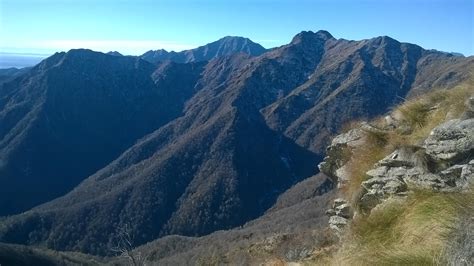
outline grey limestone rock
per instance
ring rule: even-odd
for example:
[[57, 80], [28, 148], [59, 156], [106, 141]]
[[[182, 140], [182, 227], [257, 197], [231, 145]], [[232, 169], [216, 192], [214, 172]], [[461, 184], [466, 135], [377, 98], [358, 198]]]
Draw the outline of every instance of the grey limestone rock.
[[329, 223], [329, 227], [335, 231], [339, 237], [344, 228], [348, 223], [350, 219], [352, 219], [354, 213], [351, 207], [346, 200], [340, 198], [336, 198], [333, 203], [332, 208], [326, 211], [326, 215], [330, 216]]
[[345, 218], [340, 216], [334, 215], [335, 216], [331, 216], [329, 220], [329, 227], [337, 232], [342, 232], [344, 228], [348, 223], [348, 219]]
[[424, 145], [427, 154], [436, 160], [443, 161], [447, 161], [454, 164], [473, 156], [474, 150], [474, 119], [461, 120], [459, 119], [453, 119], [438, 126], [431, 132], [429, 137], [425, 140]]
[[338, 216], [343, 217], [348, 219], [352, 218], [353, 214], [351, 206], [349, 204], [345, 203], [346, 204], [339, 205], [339, 206], [335, 208], [335, 214]]
[[323, 161], [317, 166], [321, 171], [335, 180], [344, 179], [344, 177], [338, 176], [337, 170], [344, 166], [350, 158], [350, 156], [347, 156], [350, 149], [356, 145], [361, 142], [363, 136], [363, 132], [360, 128], [356, 128], [344, 133], [337, 136], [332, 140], [331, 145], [327, 149], [327, 154]]

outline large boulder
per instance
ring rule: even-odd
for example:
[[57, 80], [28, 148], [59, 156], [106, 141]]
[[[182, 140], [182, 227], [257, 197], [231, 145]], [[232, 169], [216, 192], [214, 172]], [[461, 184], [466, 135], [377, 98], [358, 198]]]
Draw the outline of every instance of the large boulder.
[[409, 168], [418, 167], [426, 171], [427, 167], [423, 149], [419, 147], [413, 146], [405, 146], [399, 148], [378, 162], [375, 166], [385, 166], [390, 168], [403, 167]]
[[459, 165], [455, 165], [445, 170], [440, 172], [439, 175], [444, 181], [454, 187], [454, 190], [468, 190], [474, 183], [474, 160], [472, 160], [466, 164]]
[[425, 141], [423, 145], [428, 155], [435, 160], [445, 162], [452, 164], [461, 163], [473, 157], [474, 149], [474, 119], [469, 119], [463, 120], [457, 119], [453, 119], [442, 124], [437, 127], [431, 132], [429, 137]]

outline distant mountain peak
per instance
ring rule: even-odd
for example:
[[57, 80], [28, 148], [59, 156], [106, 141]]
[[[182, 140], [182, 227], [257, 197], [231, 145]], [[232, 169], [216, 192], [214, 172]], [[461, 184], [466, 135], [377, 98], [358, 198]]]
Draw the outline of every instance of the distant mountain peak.
[[72, 49], [65, 53], [65, 54], [62, 58], [62, 63], [69, 62], [72, 64], [76, 64], [79, 62], [84, 59], [89, 59], [96, 60], [97, 56], [104, 55], [103, 53], [94, 51], [89, 49], [85, 49], [81, 48], [82, 49]]
[[105, 54], [116, 56], [124, 56], [122, 54], [117, 51], [110, 51]]
[[322, 30], [320, 30], [316, 32], [310, 31], [303, 31], [294, 36], [291, 42], [293, 44], [305, 42], [314, 42], [315, 40], [319, 40], [326, 41], [334, 38], [328, 31]]
[[213, 42], [209, 44], [216, 43], [228, 43], [233, 42], [237, 43], [250, 44], [258, 46], [260, 46], [260, 44], [254, 42], [250, 39], [245, 37], [237, 36], [226, 36], [222, 38], [214, 42]]
[[226, 36], [215, 41], [191, 50], [186, 50], [179, 52], [168, 52], [162, 49], [153, 51], [153, 50], [147, 52], [141, 56], [145, 60], [154, 63], [168, 60], [180, 63], [196, 62], [201, 61], [206, 61], [223, 56], [227, 56], [239, 53], [245, 53], [252, 56], [257, 56], [267, 51], [266, 49], [259, 44], [254, 42], [247, 38], [238, 36]]
[[92, 52], [93, 54], [94, 52], [94, 51], [90, 49], [82, 48], [79, 48], [75, 49], [71, 49], [67, 52], [65, 53], [70, 54], [87, 54]]
[[321, 36], [322, 36], [327, 39], [335, 38], [327, 31], [325, 30], [320, 30], [318, 31], [314, 34]]
[[218, 40], [217, 39], [217, 43], [219, 41], [230, 40], [251, 40], [245, 37], [238, 36], [234, 36], [228, 35], [229, 36], [225, 36], [221, 38]]
[[377, 42], [378, 45], [387, 44], [399, 44], [400, 42], [395, 39], [394, 39], [389, 36], [387, 36], [383, 35], [385, 36], [381, 36], [371, 39], [376, 42]]

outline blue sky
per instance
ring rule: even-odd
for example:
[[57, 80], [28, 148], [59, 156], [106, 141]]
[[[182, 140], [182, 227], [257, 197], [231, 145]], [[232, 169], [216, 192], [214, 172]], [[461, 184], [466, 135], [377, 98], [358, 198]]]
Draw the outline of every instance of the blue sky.
[[35, 53], [48, 54], [73, 48], [90, 48], [94, 50], [105, 51], [115, 50], [127, 54], [140, 54], [150, 49], [182, 50], [205, 44], [227, 35], [234, 35], [248, 37], [268, 48], [288, 43], [294, 35], [303, 30], [327, 30], [337, 38], [358, 40], [383, 35], [387, 35], [404, 42], [416, 43], [427, 49], [435, 49], [452, 52], [460, 52], [466, 55], [474, 55], [474, 11], [473, 0], [366, 0], [362, 1], [336, 0], [252, 0], [209, 0], [205, 1], [191, 0], [6, 0], [0, 0], [0, 53]]

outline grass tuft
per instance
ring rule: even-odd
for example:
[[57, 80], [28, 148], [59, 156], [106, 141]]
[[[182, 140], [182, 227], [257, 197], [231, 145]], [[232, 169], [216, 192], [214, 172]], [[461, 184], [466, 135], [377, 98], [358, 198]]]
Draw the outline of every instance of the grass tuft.
[[431, 110], [431, 104], [423, 100], [413, 100], [415, 101], [410, 101], [403, 105], [398, 109], [403, 117], [403, 122], [407, 127], [411, 129], [422, 128], [425, 126], [428, 117]]
[[442, 255], [450, 233], [453, 229], [460, 214], [474, 211], [473, 202], [473, 193], [467, 195], [458, 193], [447, 194], [422, 191], [416, 191], [410, 195], [406, 201], [399, 201], [387, 202], [384, 207], [375, 210], [368, 216], [361, 216], [354, 220], [350, 228], [351, 232], [342, 249], [335, 255], [334, 262], [338, 265], [437, 265], [442, 264]]

